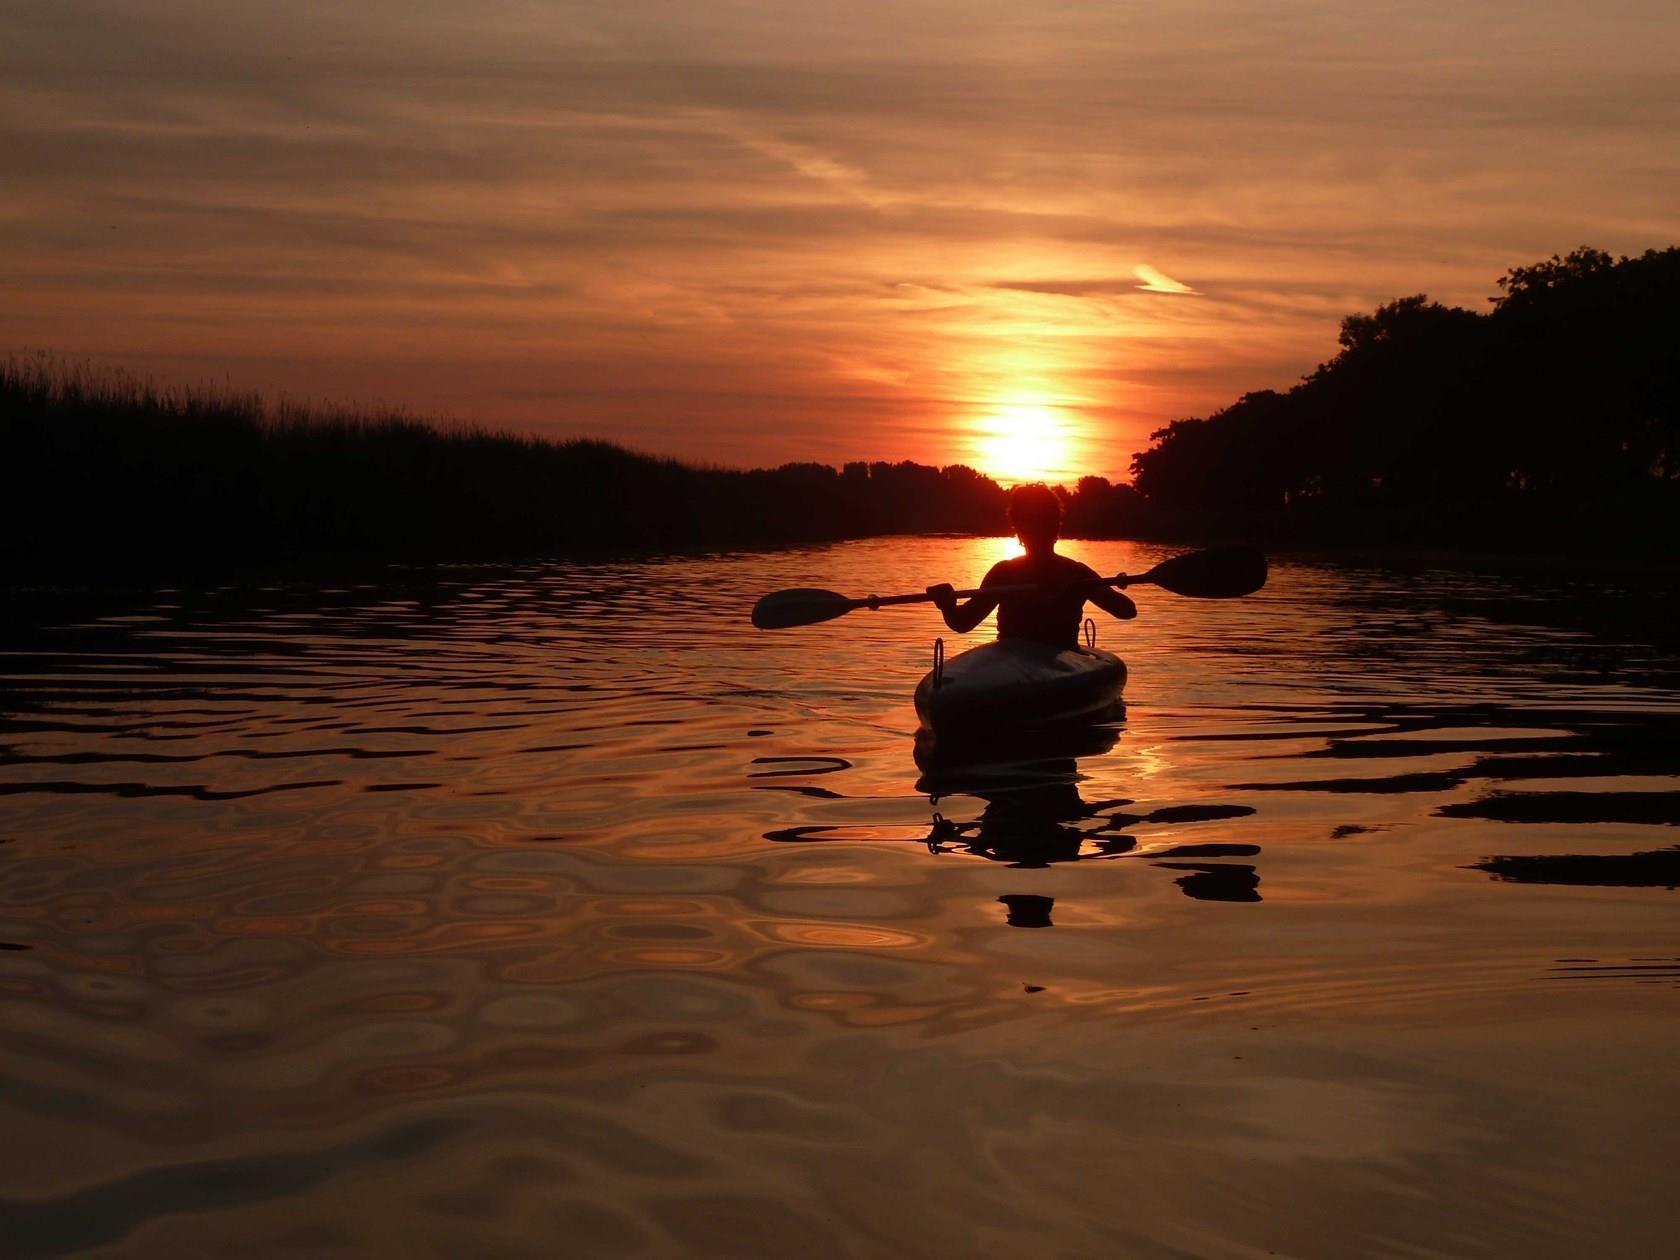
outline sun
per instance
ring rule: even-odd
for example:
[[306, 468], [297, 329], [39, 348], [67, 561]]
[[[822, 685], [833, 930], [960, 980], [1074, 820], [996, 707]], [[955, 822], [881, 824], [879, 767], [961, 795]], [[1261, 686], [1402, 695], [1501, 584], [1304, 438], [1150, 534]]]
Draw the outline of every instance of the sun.
[[1066, 479], [1073, 455], [1073, 427], [1058, 408], [1041, 402], [1021, 401], [999, 405], [979, 422], [977, 449], [981, 470], [1006, 485], [1037, 481], [1053, 482]]

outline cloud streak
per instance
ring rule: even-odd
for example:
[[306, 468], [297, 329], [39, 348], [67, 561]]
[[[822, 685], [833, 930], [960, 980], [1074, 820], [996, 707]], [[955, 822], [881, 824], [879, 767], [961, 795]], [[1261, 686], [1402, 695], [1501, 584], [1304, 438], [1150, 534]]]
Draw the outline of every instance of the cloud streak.
[[1133, 271], [1139, 283], [1136, 287], [1142, 292], [1182, 295], [1195, 295], [1198, 291], [1147, 264], [1139, 264]]

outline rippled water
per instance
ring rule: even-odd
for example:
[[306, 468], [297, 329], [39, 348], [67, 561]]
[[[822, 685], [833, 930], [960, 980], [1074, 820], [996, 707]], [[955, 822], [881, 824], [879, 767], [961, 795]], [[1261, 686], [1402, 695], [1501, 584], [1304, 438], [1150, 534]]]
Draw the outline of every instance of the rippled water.
[[[0, 722], [0, 1255], [241, 1253], [504, 1255], [1656, 1256], [1673, 1253], [1680, 995], [1680, 671], [1673, 657], [1589, 611], [1639, 601], [1637, 583], [1277, 562], [1264, 593], [1220, 604], [1139, 591], [1140, 619], [1100, 631], [1132, 667], [1125, 710], [1110, 727], [1006, 765], [916, 765], [909, 693], [928, 663], [935, 614], [905, 608], [772, 635], [746, 625], [752, 598], [783, 585], [886, 593], [977, 577], [1008, 543], [918, 538], [706, 560], [509, 569], [367, 586], [177, 593], [121, 607], [25, 604], [7, 623]], [[1074, 543], [1067, 549], [1105, 571], [1142, 569], [1163, 552], [1135, 545]]]

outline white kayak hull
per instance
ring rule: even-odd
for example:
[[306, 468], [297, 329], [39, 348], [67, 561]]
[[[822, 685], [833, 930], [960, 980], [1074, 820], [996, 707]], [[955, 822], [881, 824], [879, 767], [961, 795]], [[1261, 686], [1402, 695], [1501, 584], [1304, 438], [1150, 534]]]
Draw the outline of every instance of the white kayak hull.
[[1099, 649], [1076, 647], [1058, 649], [1048, 645], [1013, 640], [995, 642], [971, 649], [947, 661], [939, 678], [931, 671], [915, 689], [915, 706], [924, 728], [940, 735], [979, 736], [989, 732], [1097, 717], [1113, 707], [1124, 687], [1128, 671], [1119, 657]]

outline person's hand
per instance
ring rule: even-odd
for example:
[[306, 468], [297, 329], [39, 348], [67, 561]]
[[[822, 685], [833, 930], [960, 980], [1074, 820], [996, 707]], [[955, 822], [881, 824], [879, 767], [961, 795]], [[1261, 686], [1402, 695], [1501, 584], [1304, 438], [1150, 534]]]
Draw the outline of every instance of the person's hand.
[[954, 587], [948, 583], [939, 583], [927, 587], [926, 592], [932, 599], [936, 607], [944, 614], [948, 614], [956, 608], [956, 597]]

